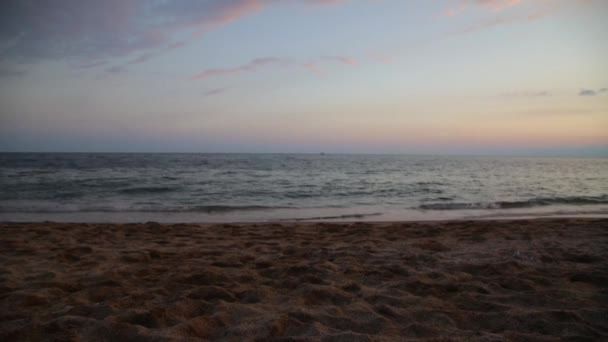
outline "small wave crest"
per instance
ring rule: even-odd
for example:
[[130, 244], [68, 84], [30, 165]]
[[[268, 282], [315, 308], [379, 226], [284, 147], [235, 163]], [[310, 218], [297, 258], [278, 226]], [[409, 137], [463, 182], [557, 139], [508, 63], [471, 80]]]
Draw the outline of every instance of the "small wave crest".
[[247, 211], [264, 210], [281, 209], [286, 207], [270, 206], [259, 206], [255, 205], [245, 206], [247, 205], [239, 206], [235, 206], [213, 205], [206, 206], [198, 206], [191, 208], [187, 211], [199, 212], [214, 213], [228, 212], [237, 211]]
[[522, 201], [507, 201], [489, 202], [465, 203], [461, 202], [441, 203], [429, 203], [418, 206], [417, 209], [428, 210], [454, 210], [477, 209], [508, 209], [527, 208], [554, 205], [587, 205], [608, 204], [608, 195], [604, 195], [600, 196], [572, 197], [538, 198]]
[[245, 205], [240, 206], [220, 205], [208, 205], [185, 207], [158, 208], [154, 207], [133, 207], [123, 208], [108, 206], [87, 206], [77, 207], [52, 205], [54, 206], [33, 206], [11, 207], [0, 207], [0, 213], [90, 213], [94, 212], [111, 213], [205, 213], [209, 214], [218, 213], [224, 213], [240, 211], [247, 211], [283, 209], [288, 207]]
[[330, 216], [315, 217], [303, 218], [299, 218], [281, 219], [276, 221], [312, 221], [323, 220], [354, 219], [360, 219], [368, 217], [384, 215], [381, 213], [362, 213], [360, 214], [349, 214]]
[[136, 187], [126, 188], [118, 190], [119, 193], [132, 195], [137, 194], [162, 193], [172, 192], [178, 190], [177, 188], [173, 187], [161, 187], [152, 186], [148, 187]]

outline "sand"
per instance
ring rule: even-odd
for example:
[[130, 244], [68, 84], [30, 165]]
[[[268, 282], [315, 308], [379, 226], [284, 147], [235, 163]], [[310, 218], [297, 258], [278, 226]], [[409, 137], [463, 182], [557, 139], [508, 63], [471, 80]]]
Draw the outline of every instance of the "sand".
[[540, 220], [421, 223], [307, 223], [188, 225], [132, 224], [62, 224], [58, 223], [0, 224], [0, 340], [5, 341], [201, 341], [385, 341], [408, 340], [552, 341], [557, 340], [586, 341], [608, 339], [608, 219], [544, 219]]

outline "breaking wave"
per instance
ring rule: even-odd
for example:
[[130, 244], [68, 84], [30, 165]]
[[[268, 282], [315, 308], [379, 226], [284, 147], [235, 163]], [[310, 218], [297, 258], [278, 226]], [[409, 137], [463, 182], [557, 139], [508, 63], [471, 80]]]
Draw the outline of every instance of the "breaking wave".
[[555, 205], [587, 205], [608, 204], [608, 195], [603, 195], [601, 196], [571, 197], [537, 198], [523, 201], [508, 201], [488, 202], [466, 203], [461, 202], [441, 203], [428, 203], [418, 206], [417, 209], [428, 210], [454, 210], [477, 209], [507, 209], [528, 208]]
[[147, 207], [137, 207], [121, 208], [109, 206], [85, 206], [81, 207], [59, 206], [40, 206], [18, 207], [0, 207], [0, 212], [44, 213], [84, 213], [99, 212], [118, 213], [122, 212], [131, 213], [150, 213], [154, 212], [159, 213], [224, 213], [238, 211], [252, 211], [261, 210], [284, 209], [287, 207], [271, 206], [257, 206], [253, 205], [249, 206], [245, 205], [241, 206], [217, 205], [204, 205], [200, 206], [163, 208]]

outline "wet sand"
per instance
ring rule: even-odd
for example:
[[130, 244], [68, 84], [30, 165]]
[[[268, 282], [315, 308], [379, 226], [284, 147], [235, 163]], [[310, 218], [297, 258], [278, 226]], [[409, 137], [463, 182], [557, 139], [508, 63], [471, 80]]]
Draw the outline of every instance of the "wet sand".
[[5, 341], [201, 341], [383, 341], [414, 340], [553, 341], [557, 340], [588, 341], [608, 339], [608, 219], [541, 219], [514, 221], [465, 221], [422, 223], [310, 223], [194, 225], [190, 224], [62, 224], [56, 223], [0, 224], [0, 340]]

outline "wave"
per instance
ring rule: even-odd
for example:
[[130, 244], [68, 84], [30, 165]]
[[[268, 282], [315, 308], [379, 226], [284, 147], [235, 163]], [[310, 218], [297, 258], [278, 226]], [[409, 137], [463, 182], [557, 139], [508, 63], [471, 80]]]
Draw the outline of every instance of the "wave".
[[320, 220], [341, 219], [345, 219], [362, 218], [374, 216], [379, 216], [384, 214], [380, 213], [369, 213], [365, 214], [361, 213], [363, 214], [350, 214], [331, 216], [316, 217], [304, 218], [299, 218], [281, 219], [276, 221], [313, 221]]
[[170, 207], [166, 208], [158, 207], [136, 207], [120, 208], [108, 206], [99, 207], [87, 206], [74, 208], [74, 207], [49, 206], [13, 207], [0, 207], [0, 213], [92, 213], [96, 212], [107, 213], [206, 213], [210, 214], [215, 213], [223, 213], [239, 211], [248, 211], [282, 209], [287, 209], [290, 207], [272, 206], [244, 205], [239, 206], [221, 205], [207, 205], [203, 206], [179, 207]]
[[237, 206], [215, 205], [208, 205], [206, 206], [198, 206], [191, 208], [185, 211], [198, 212], [203, 212], [207, 213], [220, 212], [243, 211], [270, 210], [275, 209], [284, 209], [288, 207], [274, 206], [269, 206], [249, 205]]
[[140, 194], [157, 193], [161, 193], [172, 192], [178, 190], [178, 188], [172, 187], [156, 187], [152, 186], [150, 187], [135, 187], [118, 190], [119, 193], [126, 194]]
[[530, 212], [523, 213], [519, 212], [494, 212], [490, 214], [477, 215], [463, 216], [464, 219], [478, 220], [481, 219], [506, 219], [529, 218], [565, 217], [574, 217], [587, 216], [600, 217], [608, 215], [608, 209], [582, 210], [580, 209], [576, 210], [556, 210], [552, 211]]
[[453, 210], [476, 209], [507, 209], [528, 208], [555, 205], [587, 205], [608, 204], [608, 195], [603, 195], [601, 196], [564, 197], [535, 198], [522, 201], [509, 201], [487, 202], [464, 203], [460, 202], [442, 203], [432, 203], [422, 204], [414, 209], [431, 210]]

